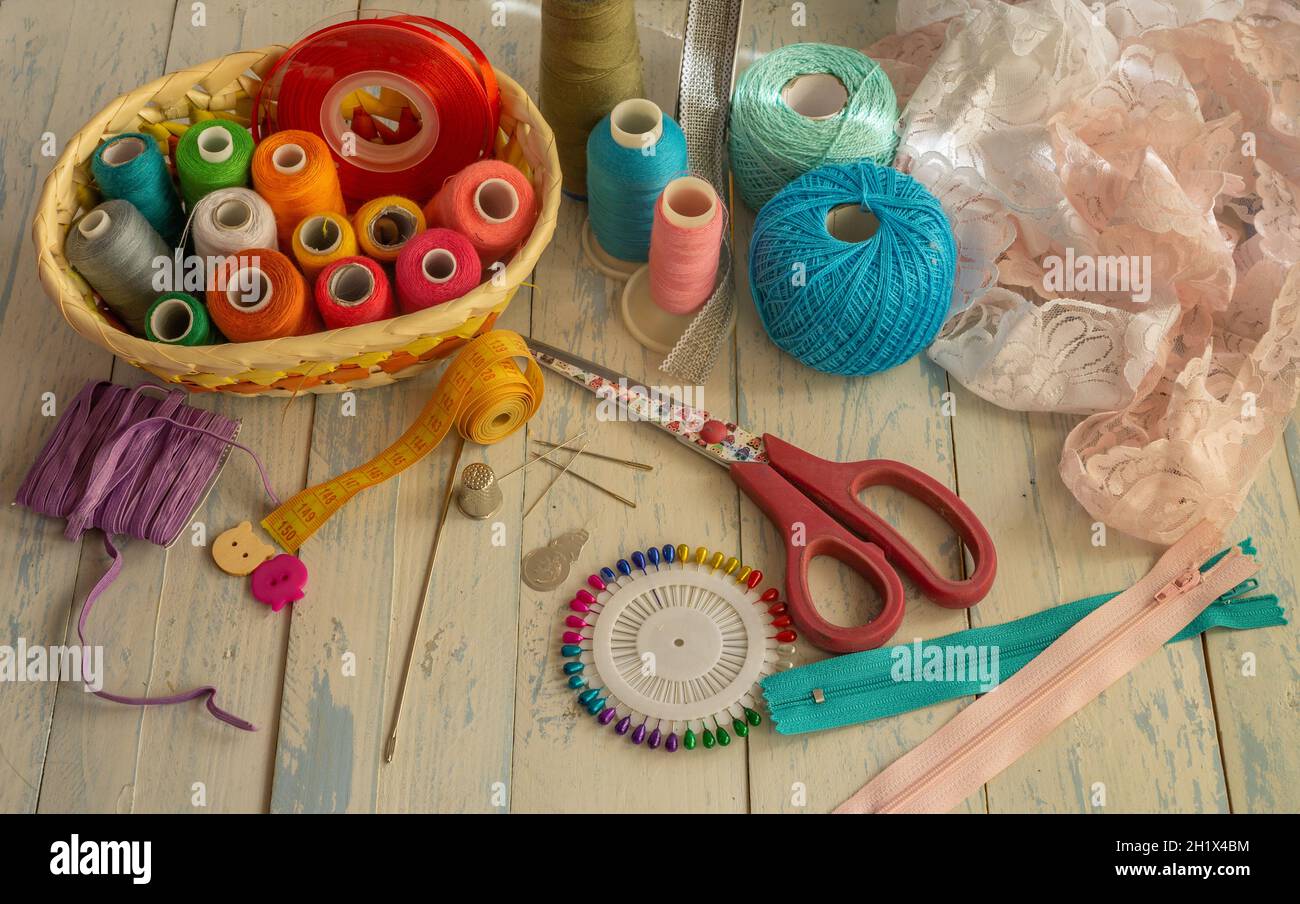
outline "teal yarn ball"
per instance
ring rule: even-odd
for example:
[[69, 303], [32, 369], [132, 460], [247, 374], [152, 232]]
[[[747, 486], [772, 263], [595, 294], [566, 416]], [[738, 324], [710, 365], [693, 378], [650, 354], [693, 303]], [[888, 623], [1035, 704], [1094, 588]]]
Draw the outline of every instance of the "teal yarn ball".
[[235, 123], [223, 120], [210, 120], [192, 125], [180, 139], [175, 152], [177, 172], [186, 209], [192, 211], [197, 203], [208, 194], [221, 189], [247, 186], [254, 149], [254, 142], [249, 131]]
[[[616, 259], [643, 263], [648, 260], [655, 205], [660, 194], [673, 178], [688, 174], [686, 141], [681, 128], [670, 116], [661, 113], [662, 131], [657, 141], [627, 148], [616, 141], [611, 132], [611, 116], [622, 113], [619, 106], [596, 125], [590, 134], [587, 147], [588, 214], [592, 233], [606, 252]], [[624, 130], [629, 133], [645, 132], [649, 124], [642, 118], [623, 122]]]
[[740, 75], [732, 98], [730, 116], [730, 154], [732, 171], [742, 197], [750, 208], [757, 211], [792, 180], [824, 164], [867, 159], [886, 166], [892, 162], [899, 139], [894, 129], [899, 115], [896, 96], [888, 77], [878, 64], [857, 50], [828, 44], [803, 43], [784, 46], [762, 57]]
[[186, 221], [166, 161], [155, 140], [144, 133], [122, 133], [102, 143], [92, 156], [91, 170], [105, 200], [127, 200], [140, 212], [159, 235], [174, 247], [178, 241]]
[[957, 254], [951, 226], [939, 202], [916, 180], [891, 168], [861, 161], [821, 167], [795, 180], [763, 207], [756, 220], [749, 255], [751, 293], [764, 328], [775, 345], [810, 367], [843, 376], [861, 376], [889, 369], [912, 358], [930, 344], [945, 320], [952, 294]]

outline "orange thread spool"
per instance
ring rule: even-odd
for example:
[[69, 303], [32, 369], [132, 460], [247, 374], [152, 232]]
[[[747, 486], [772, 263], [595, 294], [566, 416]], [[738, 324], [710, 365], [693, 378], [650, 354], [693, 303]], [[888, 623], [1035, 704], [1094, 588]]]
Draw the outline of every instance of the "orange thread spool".
[[255, 189], [270, 205], [275, 215], [279, 245], [286, 250], [291, 248], [294, 230], [302, 220], [314, 214], [335, 213], [346, 215], [337, 169], [324, 139], [307, 131], [287, 130], [268, 136], [260, 142], [254, 153], [251, 170]]
[[255, 341], [314, 333], [324, 328], [309, 292], [305, 278], [288, 257], [273, 249], [250, 249], [227, 258], [218, 269], [214, 286], [207, 291], [206, 298], [210, 315], [227, 338], [235, 342]]
[[535, 192], [530, 182], [516, 167], [498, 160], [483, 160], [470, 165], [451, 178], [425, 207], [425, 215], [430, 225], [450, 229], [467, 237], [477, 250], [486, 272], [497, 261], [506, 261], [527, 240], [536, 223], [538, 212]]

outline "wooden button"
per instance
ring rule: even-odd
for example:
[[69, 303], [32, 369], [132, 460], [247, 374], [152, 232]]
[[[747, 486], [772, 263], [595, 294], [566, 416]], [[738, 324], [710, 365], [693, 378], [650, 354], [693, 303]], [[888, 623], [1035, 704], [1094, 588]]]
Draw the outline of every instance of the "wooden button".
[[216, 538], [212, 548], [212, 556], [219, 568], [231, 575], [242, 576], [248, 575], [264, 562], [274, 557], [276, 553], [274, 547], [262, 541], [254, 531], [249, 521], [244, 521], [237, 526], [222, 533]]

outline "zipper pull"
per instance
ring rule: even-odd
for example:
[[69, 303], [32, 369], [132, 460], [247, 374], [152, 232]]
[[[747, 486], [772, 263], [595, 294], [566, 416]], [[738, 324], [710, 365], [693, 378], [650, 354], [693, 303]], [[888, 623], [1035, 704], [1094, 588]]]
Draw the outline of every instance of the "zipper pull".
[[1196, 567], [1191, 567], [1183, 574], [1169, 582], [1156, 592], [1154, 598], [1157, 603], [1164, 603], [1185, 593], [1199, 585], [1203, 579], [1202, 574]]

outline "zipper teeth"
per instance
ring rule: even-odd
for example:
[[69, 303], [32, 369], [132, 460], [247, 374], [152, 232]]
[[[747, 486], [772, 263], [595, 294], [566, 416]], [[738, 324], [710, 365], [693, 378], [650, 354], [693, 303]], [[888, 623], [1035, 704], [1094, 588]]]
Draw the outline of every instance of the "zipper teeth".
[[[868, 681], [854, 682], [846, 684], [836, 684], [816, 685], [825, 691], [829, 702], [831, 693], [858, 693], [888, 687], [895, 683], [892, 678], [882, 677]], [[999, 656], [1012, 657], [1039, 647], [1045, 638], [1037, 634], [1033, 639], [999, 650]], [[793, 696], [775, 701], [768, 699], [769, 709], [774, 713], [777, 708], [805, 705], [813, 705], [809, 699], [809, 692], [805, 691]], [[1124, 591], [1120, 591], [1112, 594], [1083, 616], [1084, 617]], [[1221, 595], [1210, 606], [1220, 604]], [[1048, 644], [1061, 635], [1047, 638]], [[1231, 605], [1226, 600], [1221, 605]], [[1209, 573], [1203, 573], [1203, 578]]]
[[[1101, 640], [1073, 662], [1068, 668], [1057, 673], [1046, 683], [958, 748], [930, 767], [907, 788], [884, 801], [876, 808], [876, 812], [884, 813], [907, 802], [989, 740], [1050, 692], [1055, 690], [1106, 651], [1125, 633], [1144, 622], [1163, 608], [1155, 602], [1155, 593], [1170, 582], [1163, 579], [1149, 595], [1142, 608], [1107, 633]], [[1230, 554], [1208, 572], [1202, 573], [1202, 584], [1229, 562], [1234, 562], [1245, 557]], [[1175, 577], [1186, 572], [1178, 571]]]

